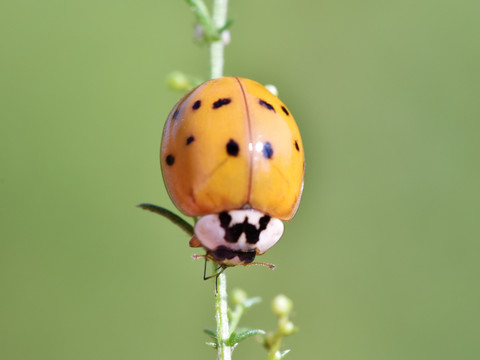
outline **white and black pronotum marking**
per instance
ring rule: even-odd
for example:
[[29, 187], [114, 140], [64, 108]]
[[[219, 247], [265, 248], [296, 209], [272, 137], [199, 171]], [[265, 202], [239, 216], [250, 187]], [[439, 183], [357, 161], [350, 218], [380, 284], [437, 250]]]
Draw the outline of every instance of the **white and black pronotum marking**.
[[210, 255], [223, 264], [232, 266], [242, 264], [247, 264], [252, 262], [257, 254], [262, 255], [277, 242], [283, 234], [284, 226], [280, 220], [253, 209], [246, 210], [235, 210], [222, 212], [218, 214], [208, 215], [201, 218], [197, 222], [195, 226], [195, 234], [203, 247], [205, 247]]

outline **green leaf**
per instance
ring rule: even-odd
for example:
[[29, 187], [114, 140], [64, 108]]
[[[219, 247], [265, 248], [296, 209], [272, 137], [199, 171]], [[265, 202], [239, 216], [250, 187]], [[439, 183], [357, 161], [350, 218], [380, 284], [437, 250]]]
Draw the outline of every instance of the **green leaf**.
[[214, 339], [216, 343], [217, 341], [218, 343], [217, 336], [216, 332], [210, 329], [204, 329], [203, 331], [208, 335]]
[[224, 31], [230, 28], [231, 27], [233, 23], [233, 19], [228, 19], [225, 24], [225, 25], [218, 29], [218, 34], [220, 34]]
[[178, 226], [184, 231], [191, 236], [193, 236], [194, 232], [193, 226], [177, 215], [171, 211], [165, 208], [156, 205], [145, 203], [140, 203], [137, 207], [156, 213], [168, 219]]
[[210, 42], [219, 40], [218, 32], [211, 17], [207, 7], [202, 0], [185, 0], [190, 6], [195, 16], [198, 23], [202, 26], [204, 30], [204, 34], [207, 42]]
[[237, 332], [233, 332], [227, 342], [227, 345], [232, 346], [252, 336], [257, 335], [264, 335], [266, 331], [259, 329], [249, 329], [245, 330], [240, 330]]

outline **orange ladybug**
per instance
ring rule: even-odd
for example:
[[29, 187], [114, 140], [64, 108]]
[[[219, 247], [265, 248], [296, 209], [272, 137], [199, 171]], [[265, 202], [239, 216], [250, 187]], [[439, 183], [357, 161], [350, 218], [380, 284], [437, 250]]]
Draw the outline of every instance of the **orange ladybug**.
[[160, 157], [163, 176], [168, 193], [176, 207], [186, 215], [200, 217], [194, 227], [195, 235], [189, 243], [193, 246], [203, 246], [207, 251], [207, 256], [222, 265], [229, 266], [251, 263], [257, 254], [263, 254], [279, 240], [283, 232], [282, 220], [287, 221], [293, 218], [298, 207], [303, 187], [304, 155], [300, 133], [293, 117], [285, 105], [262, 85], [252, 80], [236, 77], [224, 77], [205, 82], [182, 97], [169, 114], [163, 133]]

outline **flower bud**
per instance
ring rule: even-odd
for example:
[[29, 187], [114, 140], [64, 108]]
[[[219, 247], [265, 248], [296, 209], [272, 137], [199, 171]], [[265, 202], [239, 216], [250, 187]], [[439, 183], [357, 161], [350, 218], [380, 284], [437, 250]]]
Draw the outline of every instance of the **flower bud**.
[[289, 315], [291, 311], [293, 306], [293, 302], [287, 297], [284, 295], [278, 295], [273, 299], [272, 304], [272, 310], [276, 316], [287, 316]]
[[282, 334], [282, 335], [287, 336], [285, 335], [290, 335], [295, 331], [295, 327], [293, 323], [290, 321], [284, 321], [279, 324], [279, 329]]
[[173, 71], [168, 75], [167, 82], [170, 87], [175, 90], [183, 90], [187, 89], [191, 87], [190, 81], [186, 75], [179, 71]]
[[276, 86], [271, 84], [267, 84], [266, 86], [265, 84], [265, 88], [270, 91], [273, 95], [278, 96], [278, 90]]
[[232, 290], [232, 300], [235, 305], [238, 305], [244, 303], [247, 299], [247, 294], [244, 290], [236, 288]]

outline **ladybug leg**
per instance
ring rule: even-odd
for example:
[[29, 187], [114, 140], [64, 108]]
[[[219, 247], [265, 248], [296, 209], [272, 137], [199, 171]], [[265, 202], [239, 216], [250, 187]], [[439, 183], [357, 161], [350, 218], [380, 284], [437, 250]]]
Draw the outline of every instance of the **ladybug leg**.
[[272, 270], [274, 270], [276, 266], [273, 264], [266, 263], [262, 262], [253, 262], [251, 263], [245, 264], [241, 264], [244, 266], [257, 265], [261, 265], [267, 267]]
[[226, 270], [227, 266], [221, 265], [217, 268], [215, 273], [211, 275], [207, 276], [206, 275], [206, 265], [207, 261], [205, 261], [204, 274], [203, 279], [206, 280], [210, 279], [214, 277], [215, 277], [217, 281], [218, 277], [218, 276]]
[[[203, 280], [207, 280], [214, 277], [218, 277], [227, 267], [226, 265], [220, 264], [217, 260], [207, 253], [208, 254], [202, 255], [195, 254], [192, 256], [194, 260], [195, 259], [204, 258], [205, 260], [204, 265], [204, 269]], [[214, 274], [208, 276], [206, 275], [207, 271], [207, 261], [210, 260], [218, 264], [219, 265]]]

